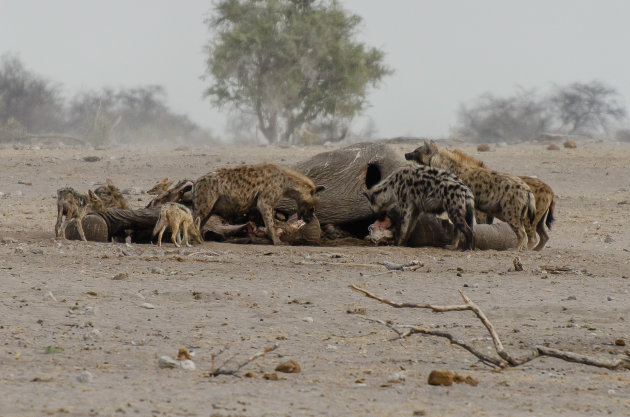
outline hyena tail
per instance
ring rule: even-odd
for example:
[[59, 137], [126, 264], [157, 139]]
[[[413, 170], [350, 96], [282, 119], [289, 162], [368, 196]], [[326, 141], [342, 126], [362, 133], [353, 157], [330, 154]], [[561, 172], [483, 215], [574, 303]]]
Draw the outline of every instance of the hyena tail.
[[550, 230], [551, 226], [555, 220], [554, 215], [553, 216], [555, 209], [555, 196], [554, 196], [548, 209], [545, 223]]
[[536, 213], [536, 209], [535, 198], [534, 194], [530, 191], [528, 194], [528, 196], [527, 215], [530, 221], [530, 223], [533, 223]]
[[465, 233], [466, 241], [466, 248], [471, 250], [475, 249], [475, 244], [473, 231], [473, 227], [475, 219], [474, 211], [474, 202], [472, 199], [467, 202], [466, 209], [466, 221], [468, 228]]

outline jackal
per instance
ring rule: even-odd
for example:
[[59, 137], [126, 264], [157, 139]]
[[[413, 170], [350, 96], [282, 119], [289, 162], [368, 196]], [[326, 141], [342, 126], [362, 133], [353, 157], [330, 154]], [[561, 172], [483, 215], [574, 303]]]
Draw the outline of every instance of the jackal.
[[158, 235], [158, 246], [161, 246], [162, 237], [165, 230], [170, 227], [171, 231], [171, 240], [176, 247], [180, 247], [182, 242], [182, 237], [180, 234], [180, 228], [183, 235], [183, 241], [187, 246], [191, 246], [188, 240], [189, 234], [199, 243], [203, 242], [200, 231], [199, 224], [199, 219], [193, 221], [192, 213], [190, 209], [182, 204], [171, 202], [166, 202], [161, 208], [158, 220], [153, 231], [153, 236]]
[[123, 196], [119, 189], [113, 183], [112, 179], [108, 178], [106, 181], [106, 185], [96, 188], [94, 192], [102, 201], [105, 208], [117, 208], [129, 210], [130, 208], [126, 200]]
[[[57, 221], [55, 225], [55, 237], [60, 237], [65, 240], [65, 229], [68, 223], [72, 218], [76, 219], [77, 229], [82, 240], [87, 242], [82, 225], [82, 220], [85, 215], [90, 213], [104, 210], [103, 202], [92, 190], [88, 190], [88, 194], [82, 194], [71, 188], [62, 188], [57, 191], [57, 200], [58, 214]], [[62, 224], [62, 219], [65, 214], [65, 218]]]

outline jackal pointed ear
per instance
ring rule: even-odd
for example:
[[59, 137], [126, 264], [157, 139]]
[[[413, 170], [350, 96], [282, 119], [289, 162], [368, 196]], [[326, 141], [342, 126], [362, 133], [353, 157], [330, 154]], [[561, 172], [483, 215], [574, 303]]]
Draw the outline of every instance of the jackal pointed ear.
[[113, 186], [113, 180], [111, 178], [107, 178], [106, 180], [106, 184], [109, 186]]
[[166, 184], [168, 181], [168, 177], [164, 178], [161, 182], [161, 183]]
[[428, 141], [425, 139], [424, 142], [423, 146], [426, 148], [429, 148], [430, 145]]
[[88, 191], [88, 195], [90, 198], [94, 198], [96, 196], [92, 190], [90, 188]]
[[315, 188], [311, 190], [311, 195], [314, 196], [326, 189], [325, 188], [324, 186], [316, 186]]
[[201, 219], [200, 217], [197, 217], [194, 221], [195, 228], [200, 229], [200, 225]]

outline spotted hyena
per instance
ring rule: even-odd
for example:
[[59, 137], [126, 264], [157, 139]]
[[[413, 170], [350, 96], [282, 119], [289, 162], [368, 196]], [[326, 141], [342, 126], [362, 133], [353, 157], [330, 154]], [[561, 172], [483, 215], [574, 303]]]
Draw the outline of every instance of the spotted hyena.
[[82, 225], [82, 220], [85, 215], [90, 213], [104, 210], [104, 206], [102, 200], [90, 189], [87, 194], [82, 194], [69, 187], [57, 190], [57, 199], [58, 215], [55, 227], [55, 237], [60, 237], [65, 240], [65, 229], [68, 223], [72, 218], [76, 219], [77, 229], [82, 240], [87, 241]]
[[197, 180], [193, 187], [192, 197], [194, 217], [199, 219], [201, 228], [212, 214], [217, 214], [225, 217], [237, 216], [256, 208], [261, 214], [268, 234], [275, 245], [282, 244], [273, 225], [273, 210], [282, 197], [287, 197], [296, 201], [298, 218], [308, 223], [313, 219], [315, 208], [319, 200], [319, 194], [325, 187], [316, 185], [307, 177], [297, 172], [287, 168], [268, 163], [256, 165], [248, 165], [225, 168], [206, 174]]
[[464, 249], [472, 249], [473, 241], [474, 205], [474, 198], [472, 192], [460, 179], [444, 170], [422, 166], [405, 166], [393, 172], [381, 182], [368, 190], [366, 195], [374, 212], [380, 214], [385, 213], [394, 218], [397, 232], [395, 237], [396, 245], [406, 245], [420, 213], [425, 212], [438, 214], [446, 211], [456, 228], [465, 238]]
[[516, 234], [518, 243], [517, 248], [521, 251], [525, 246], [527, 235], [525, 229], [525, 222], [527, 218], [533, 222], [536, 211], [535, 196], [524, 181], [515, 176], [479, 167], [468, 166], [462, 162], [463, 156], [440, 147], [433, 141], [423, 143], [423, 145], [412, 152], [405, 154], [405, 159], [415, 161], [423, 165], [444, 169], [454, 174], [462, 180], [473, 192], [476, 208], [509, 224], [512, 229]]
[[[153, 236], [158, 235], [157, 245], [161, 247], [162, 236], [166, 229], [170, 227], [171, 233], [171, 240], [175, 246], [180, 247], [182, 242], [187, 246], [191, 246], [188, 240], [189, 234], [199, 243], [203, 242], [201, 236], [199, 226], [199, 218], [193, 221], [192, 213], [189, 208], [181, 204], [173, 202], [167, 202], [161, 206], [160, 213], [153, 231]], [[180, 227], [182, 232], [180, 235]]]
[[[538, 251], [543, 249], [549, 238], [546, 228], [550, 230], [551, 226], [554, 221], [555, 203], [555, 195], [550, 186], [538, 178], [527, 176], [520, 176], [518, 177], [526, 183], [535, 196], [536, 213], [532, 222], [527, 217], [525, 220], [525, 228], [528, 238], [527, 248]], [[484, 163], [470, 156], [459, 150], [456, 149], [452, 151], [462, 156], [462, 163], [472, 166], [487, 168]], [[477, 218], [477, 223], [487, 223], [491, 225], [493, 218], [482, 212], [483, 216]], [[538, 240], [538, 245], [534, 246]], [[537, 240], [536, 234], [539, 235]]]

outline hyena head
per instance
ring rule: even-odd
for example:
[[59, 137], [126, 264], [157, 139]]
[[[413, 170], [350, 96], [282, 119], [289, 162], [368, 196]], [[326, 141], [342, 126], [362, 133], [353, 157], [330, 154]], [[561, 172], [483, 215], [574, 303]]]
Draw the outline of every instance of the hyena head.
[[93, 192], [92, 190], [88, 190], [88, 200], [87, 205], [89, 210], [93, 212], [102, 211], [104, 211], [105, 208], [103, 203], [100, 197]]
[[305, 196], [303, 194], [297, 203], [297, 216], [299, 220], [302, 220], [306, 223], [313, 221], [315, 209], [319, 202], [319, 198], [320, 194], [325, 188], [324, 186], [316, 186], [311, 189], [309, 194]]
[[368, 201], [373, 212], [378, 215], [382, 215], [393, 209], [397, 205], [397, 200], [392, 188], [388, 182], [384, 181], [367, 190], [364, 194], [368, 200]]
[[425, 140], [423, 145], [419, 147], [413, 151], [405, 154], [405, 159], [410, 161], [414, 161], [422, 165], [429, 165], [431, 157], [438, 152], [438, 146], [434, 141], [428, 142]]

